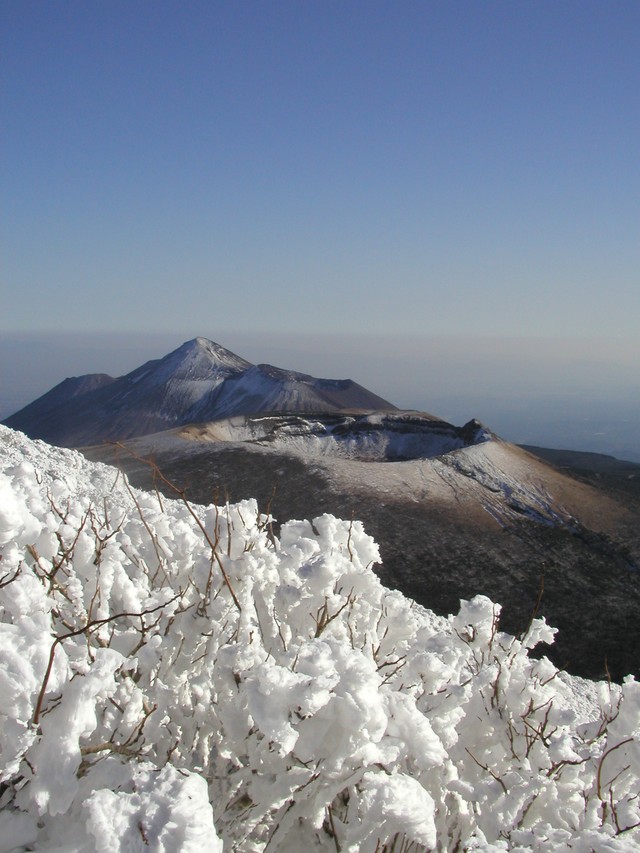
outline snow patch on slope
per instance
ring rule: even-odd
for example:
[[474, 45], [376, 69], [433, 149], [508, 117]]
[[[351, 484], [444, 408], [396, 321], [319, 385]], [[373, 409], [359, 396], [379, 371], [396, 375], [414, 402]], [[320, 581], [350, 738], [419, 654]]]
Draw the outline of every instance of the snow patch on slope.
[[550, 526], [570, 526], [575, 523], [571, 514], [560, 505], [549, 492], [543, 482], [532, 482], [529, 467], [523, 464], [514, 469], [514, 454], [505, 458], [502, 447], [478, 447], [468, 448], [441, 460], [441, 464], [481, 486], [483, 491], [482, 506], [501, 526], [506, 527], [523, 518]]

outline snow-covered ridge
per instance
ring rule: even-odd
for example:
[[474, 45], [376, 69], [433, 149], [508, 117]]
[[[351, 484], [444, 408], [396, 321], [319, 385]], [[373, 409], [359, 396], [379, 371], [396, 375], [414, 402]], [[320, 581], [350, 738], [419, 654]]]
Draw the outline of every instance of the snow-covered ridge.
[[405, 412], [341, 413], [308, 417], [299, 414], [250, 416], [231, 418], [203, 425], [187, 426], [179, 434], [185, 438], [200, 441], [248, 442], [282, 451], [301, 454], [306, 457], [331, 456], [364, 461], [392, 461], [436, 457], [461, 448], [491, 440], [494, 436], [478, 422], [472, 421], [460, 428], [427, 416]]
[[640, 688], [631, 678], [623, 686], [589, 685], [559, 675], [547, 660], [530, 660], [527, 650], [554, 633], [543, 621], [534, 619], [526, 636], [518, 640], [498, 630], [499, 607], [481, 596], [462, 604], [459, 614], [445, 621], [381, 586], [371, 568], [379, 554], [360, 524], [326, 516], [284, 524], [277, 540], [253, 500], [222, 508], [193, 506], [131, 489], [115, 470], [0, 428], [0, 804], [0, 850], [83, 851], [301, 851], [463, 850], [474, 851], [636, 851], [640, 842]]
[[351, 380], [326, 380], [264, 364], [256, 366], [214, 342], [198, 336], [160, 359], [150, 361], [118, 379], [91, 375], [62, 383], [6, 420], [6, 425], [61, 446], [84, 446], [149, 434], [181, 425], [239, 414], [270, 411], [326, 412], [346, 408], [377, 409], [394, 409], [392, 405]]

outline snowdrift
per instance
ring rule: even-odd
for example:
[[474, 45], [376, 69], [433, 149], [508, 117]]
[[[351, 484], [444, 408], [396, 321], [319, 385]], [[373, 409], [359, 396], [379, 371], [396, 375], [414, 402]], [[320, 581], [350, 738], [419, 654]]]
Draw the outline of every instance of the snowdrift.
[[640, 689], [631, 677], [621, 686], [583, 683], [557, 672], [547, 660], [531, 660], [528, 650], [554, 633], [542, 620], [533, 619], [526, 635], [516, 639], [498, 630], [499, 606], [481, 596], [462, 604], [459, 613], [444, 621], [380, 584], [372, 569], [379, 557], [376, 545], [359, 524], [328, 516], [284, 524], [277, 539], [253, 500], [226, 507], [200, 507], [135, 490], [113, 469], [0, 428], [0, 853], [13, 850], [66, 851], [418, 851], [636, 851], [640, 843]]

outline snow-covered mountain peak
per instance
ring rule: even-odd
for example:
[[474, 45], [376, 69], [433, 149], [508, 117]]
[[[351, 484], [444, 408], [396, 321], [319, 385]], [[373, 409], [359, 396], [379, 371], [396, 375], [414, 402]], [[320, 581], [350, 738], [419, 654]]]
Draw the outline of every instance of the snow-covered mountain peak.
[[184, 343], [177, 349], [170, 353], [158, 362], [158, 368], [165, 374], [177, 379], [207, 379], [224, 378], [244, 371], [252, 366], [249, 362], [220, 345], [203, 337], [197, 337]]
[[394, 406], [351, 380], [326, 380], [264, 364], [257, 366], [213, 341], [200, 336], [186, 342], [162, 358], [149, 361], [117, 380], [100, 376], [92, 386], [92, 377], [85, 377], [69, 401], [70, 390], [59, 386], [6, 420], [8, 426], [53, 443], [69, 446], [81, 446], [152, 433], [189, 423], [209, 421], [232, 415], [269, 411], [331, 412], [344, 409], [389, 410]]
[[215, 362], [239, 369], [245, 369], [252, 364], [221, 345], [202, 336], [198, 336], [181, 345], [176, 352], [182, 352], [193, 356], [208, 357], [211, 361]]

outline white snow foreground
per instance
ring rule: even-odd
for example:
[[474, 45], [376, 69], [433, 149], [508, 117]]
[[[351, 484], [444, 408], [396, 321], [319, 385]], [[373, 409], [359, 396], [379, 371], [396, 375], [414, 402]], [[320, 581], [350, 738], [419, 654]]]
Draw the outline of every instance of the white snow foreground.
[[114, 470], [0, 427], [0, 853], [16, 850], [61, 851], [370, 851], [637, 851], [640, 844], [640, 688], [631, 678], [621, 688], [583, 684], [560, 675], [547, 660], [530, 660], [527, 650], [554, 632], [538, 619], [521, 641], [498, 631], [498, 607], [482, 596], [463, 603], [459, 615], [443, 621], [381, 585], [371, 568], [379, 551], [360, 525], [329, 516], [284, 524], [278, 541], [252, 500], [224, 508], [192, 506], [134, 490]]

